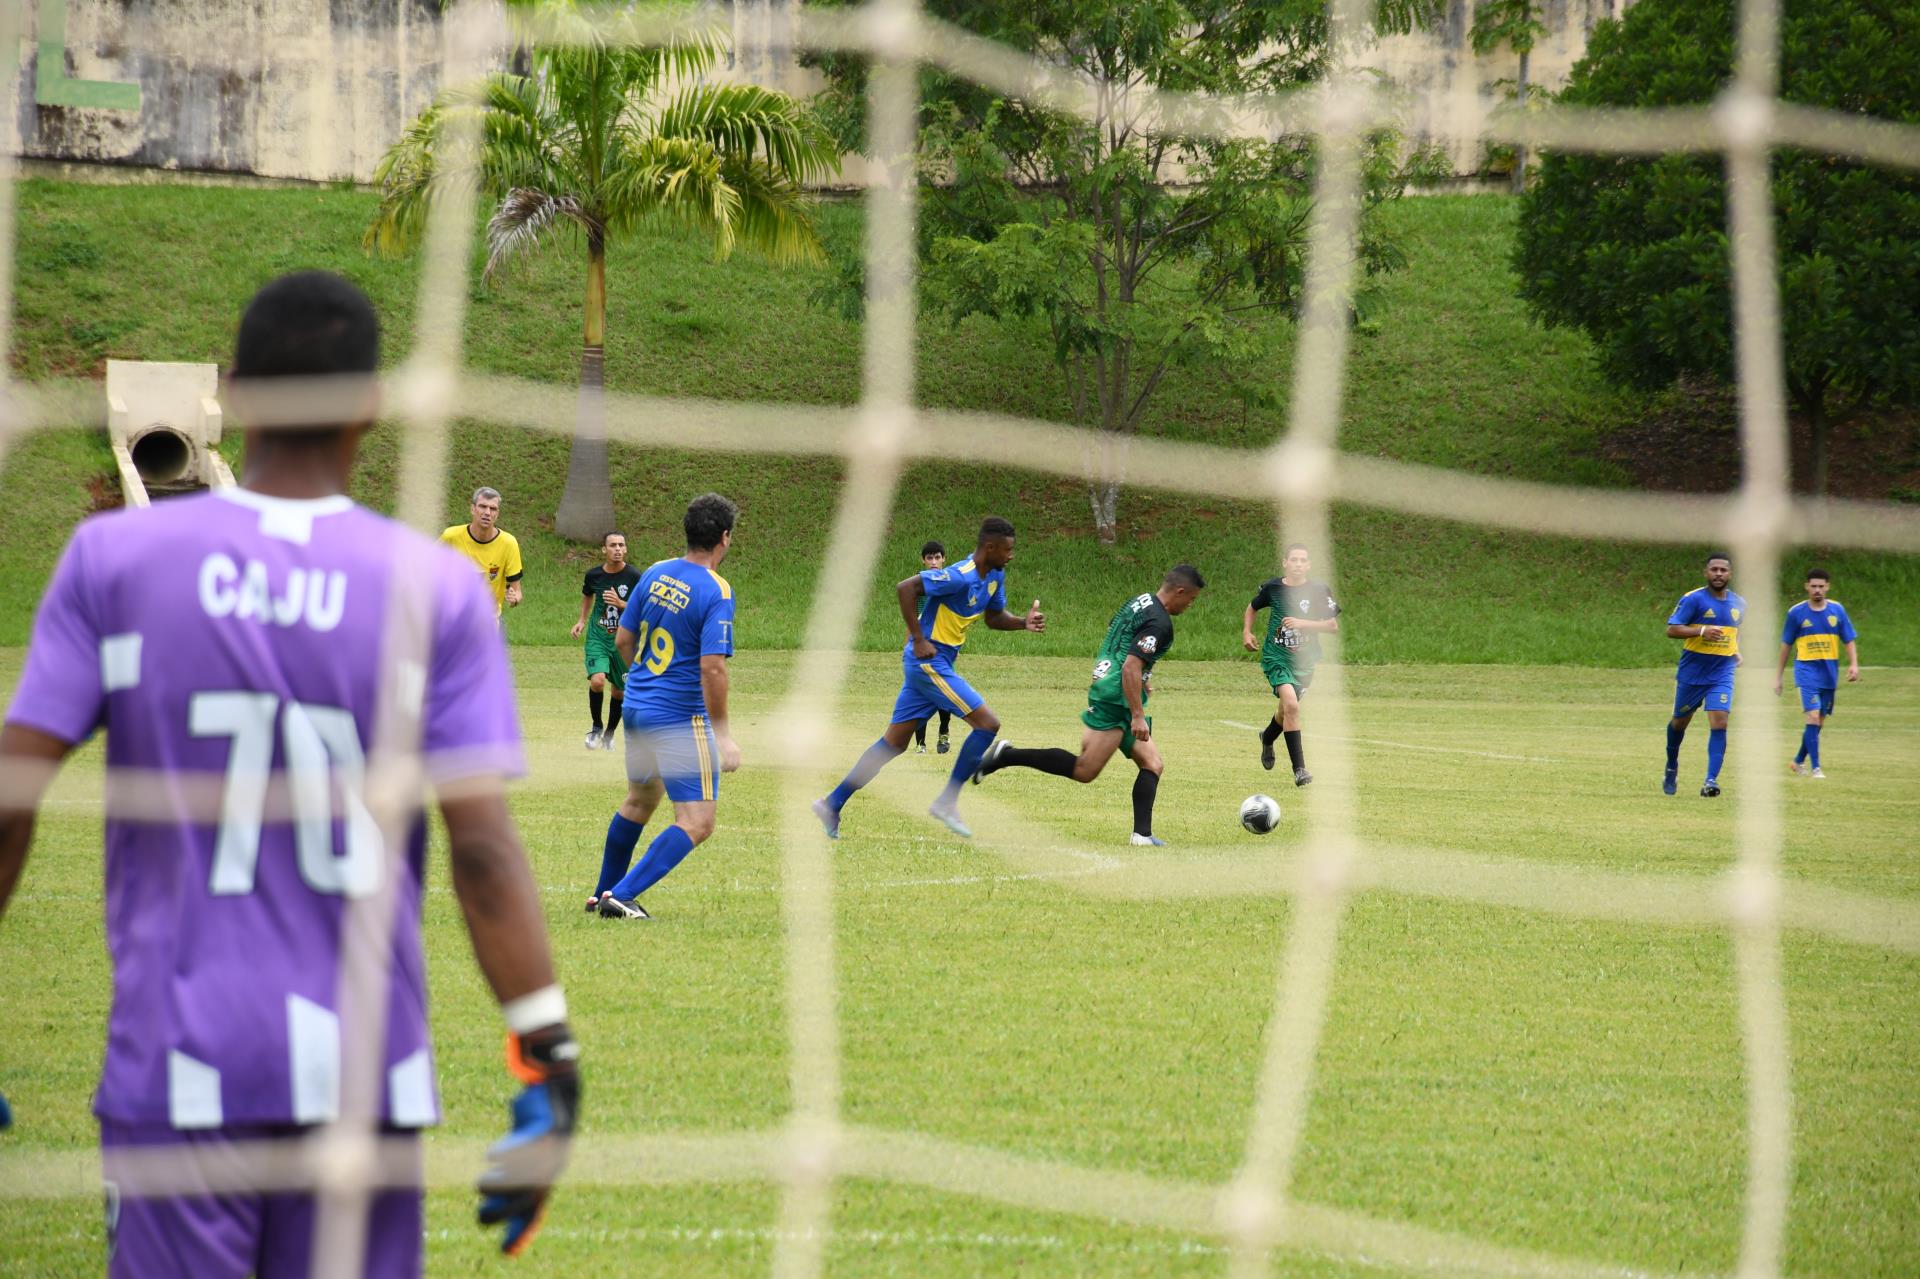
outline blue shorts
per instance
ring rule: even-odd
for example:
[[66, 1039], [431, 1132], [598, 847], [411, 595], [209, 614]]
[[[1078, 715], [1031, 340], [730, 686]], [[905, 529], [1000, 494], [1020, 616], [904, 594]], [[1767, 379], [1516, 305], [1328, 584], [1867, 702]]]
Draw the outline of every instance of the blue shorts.
[[720, 782], [720, 760], [712, 730], [704, 714], [664, 721], [644, 721], [631, 709], [621, 716], [626, 730], [626, 763], [629, 782], [644, 783], [657, 779], [662, 780], [668, 798], [675, 802], [716, 801]]
[[1713, 712], [1730, 712], [1734, 686], [1732, 679], [1728, 679], [1707, 683], [1677, 682], [1676, 695], [1673, 714], [1676, 718], [1703, 709]]
[[938, 655], [929, 659], [916, 658], [909, 650], [903, 654], [903, 684], [889, 723], [925, 720], [943, 709], [964, 718], [984, 703], [984, 698], [954, 671], [950, 659]]
[[1833, 713], [1836, 691], [1834, 687], [1819, 688], [1797, 685], [1803, 711], [1819, 711], [1823, 718]]

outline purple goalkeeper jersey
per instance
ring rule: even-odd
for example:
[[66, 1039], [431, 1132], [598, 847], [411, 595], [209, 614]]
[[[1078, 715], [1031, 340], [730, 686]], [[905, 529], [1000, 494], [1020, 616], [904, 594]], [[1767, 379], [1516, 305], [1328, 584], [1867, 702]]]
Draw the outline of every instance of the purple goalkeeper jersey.
[[[408, 708], [387, 722], [417, 722], [430, 779], [519, 774], [523, 767], [508, 664], [485, 586], [460, 556], [342, 497], [296, 501], [231, 489], [91, 518], [76, 529], [40, 605], [22, 678], [5, 719], [77, 744], [103, 727], [108, 768], [133, 772], [107, 780], [105, 915], [115, 984], [96, 1114], [108, 1120], [185, 1128], [325, 1122], [339, 1114], [342, 1051], [368, 1050], [344, 1032], [336, 998], [347, 903], [375, 892], [389, 869], [399, 874], [384, 1003], [384, 1119], [403, 1127], [437, 1120], [419, 921], [425, 823], [417, 805], [407, 818], [404, 857], [389, 857], [359, 785], [375, 742], [376, 704]], [[162, 812], [138, 809], [141, 777], [156, 780]], [[412, 624], [414, 660], [387, 640]]]

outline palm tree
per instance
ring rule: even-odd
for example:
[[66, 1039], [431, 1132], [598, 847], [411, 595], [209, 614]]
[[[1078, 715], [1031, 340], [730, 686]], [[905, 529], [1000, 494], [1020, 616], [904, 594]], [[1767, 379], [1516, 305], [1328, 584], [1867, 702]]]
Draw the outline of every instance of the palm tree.
[[435, 156], [449, 125], [464, 114], [480, 117], [479, 183], [482, 197], [499, 202], [487, 226], [487, 279], [509, 260], [563, 237], [586, 248], [587, 266], [577, 425], [555, 528], [564, 536], [595, 542], [614, 521], [602, 402], [606, 289], [605, 254], [608, 239], [647, 224], [675, 221], [710, 233], [718, 258], [745, 244], [784, 264], [822, 259], [804, 186], [837, 170], [838, 148], [798, 101], [774, 90], [704, 80], [726, 49], [718, 27], [694, 31], [666, 45], [641, 47], [607, 42], [572, 0], [537, 0], [521, 7], [530, 48], [530, 74], [494, 73], [473, 85], [451, 87], [409, 125], [375, 170], [381, 204], [365, 236], [368, 247], [398, 253], [418, 243], [437, 190]]

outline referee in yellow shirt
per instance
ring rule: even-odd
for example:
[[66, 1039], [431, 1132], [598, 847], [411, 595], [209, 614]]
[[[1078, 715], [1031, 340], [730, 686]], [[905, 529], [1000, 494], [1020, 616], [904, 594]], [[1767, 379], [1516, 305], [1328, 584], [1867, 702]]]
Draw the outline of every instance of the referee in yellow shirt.
[[459, 551], [472, 561], [486, 580], [495, 600], [497, 617], [505, 607], [517, 606], [522, 600], [521, 580], [523, 569], [519, 546], [514, 536], [497, 526], [502, 497], [497, 490], [484, 486], [475, 490], [470, 505], [471, 519], [469, 523], [449, 527], [440, 536], [441, 541]]

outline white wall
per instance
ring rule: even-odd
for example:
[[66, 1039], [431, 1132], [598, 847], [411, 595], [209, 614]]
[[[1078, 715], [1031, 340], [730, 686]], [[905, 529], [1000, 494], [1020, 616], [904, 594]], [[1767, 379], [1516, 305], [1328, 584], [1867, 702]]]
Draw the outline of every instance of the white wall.
[[[52, 0], [49, 6], [2, 0], [25, 8], [29, 27], [22, 45], [18, 107], [10, 126], [13, 153], [32, 157], [321, 180], [370, 178], [377, 161], [407, 121], [427, 105], [438, 87], [442, 40], [439, 0]], [[1500, 97], [1495, 81], [1515, 74], [1510, 52], [1478, 59], [1469, 47], [1470, 0], [1452, 0], [1439, 29], [1386, 40], [1365, 60], [1399, 85], [1461, 107], [1492, 107]], [[792, 60], [793, 15], [799, 0], [738, 0], [730, 6], [737, 53], [730, 75], [805, 93], [813, 77]], [[65, 11], [65, 51], [56, 72], [70, 80], [138, 85], [138, 109], [39, 103], [38, 10]], [[1543, 15], [1549, 30], [1533, 53], [1535, 81], [1556, 87], [1583, 51], [1590, 27], [1628, 0], [1547, 0]], [[1474, 136], [1449, 136], [1448, 111], [1409, 93], [1404, 122], [1412, 137], [1444, 139], [1458, 171], [1476, 169], [1482, 148]], [[857, 181], [862, 167], [851, 158], [841, 180]], [[66, 93], [83, 101], [103, 96], [82, 86]]]

